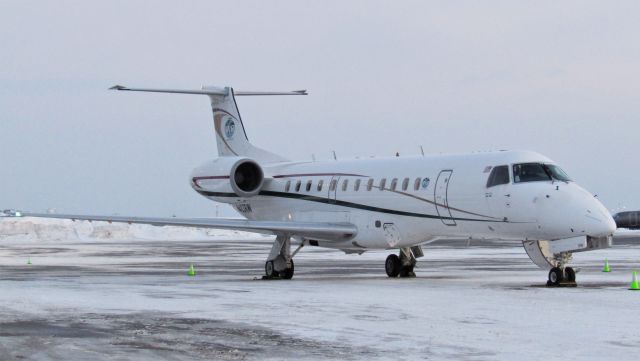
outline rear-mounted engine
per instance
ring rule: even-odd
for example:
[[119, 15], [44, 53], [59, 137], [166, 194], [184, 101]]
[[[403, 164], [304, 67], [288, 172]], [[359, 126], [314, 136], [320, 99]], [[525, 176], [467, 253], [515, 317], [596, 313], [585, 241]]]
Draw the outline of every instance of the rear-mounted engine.
[[196, 168], [192, 175], [192, 184], [195, 189], [213, 193], [222, 193], [227, 194], [231, 192], [235, 194], [239, 197], [251, 197], [257, 195], [261, 190], [264, 184], [264, 172], [258, 163], [252, 159], [241, 157], [221, 157]]
[[258, 194], [262, 188], [264, 181], [264, 174], [261, 167], [254, 161], [249, 159], [245, 159], [240, 161], [239, 161], [231, 168], [230, 175], [230, 183], [235, 193], [241, 197], [250, 197]]

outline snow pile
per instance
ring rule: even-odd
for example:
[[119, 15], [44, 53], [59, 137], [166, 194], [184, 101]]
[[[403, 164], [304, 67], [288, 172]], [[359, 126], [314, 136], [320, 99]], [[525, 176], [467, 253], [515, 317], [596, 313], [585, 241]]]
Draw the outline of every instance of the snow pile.
[[170, 226], [154, 226], [150, 225], [100, 222], [76, 221], [57, 219], [35, 218], [26, 217], [20, 218], [9, 217], [0, 219], [0, 241], [89, 241], [112, 240], [197, 240], [220, 239], [249, 239], [262, 238], [266, 236], [257, 234], [238, 231], [213, 229]]

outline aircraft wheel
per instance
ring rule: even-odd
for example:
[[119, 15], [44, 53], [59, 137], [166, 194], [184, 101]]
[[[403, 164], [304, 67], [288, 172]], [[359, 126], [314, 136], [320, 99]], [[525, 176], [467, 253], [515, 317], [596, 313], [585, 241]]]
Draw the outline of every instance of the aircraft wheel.
[[416, 276], [414, 270], [414, 265], [410, 266], [403, 266], [401, 269], [399, 276], [404, 278], [409, 277], [414, 277]]
[[574, 283], [576, 279], [576, 273], [574, 269], [570, 267], [566, 267], [565, 270], [566, 281]]
[[555, 286], [559, 285], [563, 278], [563, 274], [561, 269], [557, 267], [553, 267], [549, 272], [548, 281], [549, 285], [551, 285]]
[[278, 276], [278, 273], [275, 271], [274, 266], [274, 262], [272, 261], [267, 261], [265, 264], [265, 273], [268, 278], [273, 278]]
[[291, 267], [286, 269], [280, 273], [280, 277], [283, 279], [292, 279], [292, 278], [294, 274], [294, 263], [292, 259], [291, 262]]
[[388, 276], [389, 277], [394, 278], [398, 276], [400, 272], [402, 267], [400, 259], [398, 255], [392, 254], [387, 257], [385, 264], [385, 270]]

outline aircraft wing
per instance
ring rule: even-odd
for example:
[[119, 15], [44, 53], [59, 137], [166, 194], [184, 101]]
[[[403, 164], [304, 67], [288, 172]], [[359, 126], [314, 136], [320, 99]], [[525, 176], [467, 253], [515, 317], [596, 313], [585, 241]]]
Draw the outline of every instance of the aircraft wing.
[[619, 228], [613, 234], [614, 241], [617, 239], [636, 238], [640, 238], [640, 230], [623, 229]]
[[339, 241], [351, 239], [357, 234], [357, 228], [354, 224], [346, 223], [305, 222], [289, 221], [255, 221], [243, 219], [209, 218], [167, 218], [112, 216], [99, 216], [64, 214], [54, 214], [21, 212], [20, 217], [56, 218], [60, 219], [97, 221], [136, 224], [145, 224], [157, 226], [177, 226], [236, 230], [264, 234], [298, 236], [329, 241]]

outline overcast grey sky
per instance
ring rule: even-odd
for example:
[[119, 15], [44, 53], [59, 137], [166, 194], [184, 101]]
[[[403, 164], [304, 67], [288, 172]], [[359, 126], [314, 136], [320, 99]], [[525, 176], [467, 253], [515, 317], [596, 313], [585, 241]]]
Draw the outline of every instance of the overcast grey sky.
[[418, 153], [420, 144], [430, 153], [507, 149], [533, 149], [559, 162], [574, 179], [601, 198], [608, 208], [640, 208], [638, 153], [640, 148], [640, 1], [538, 1], [312, 1], [11, 1], [1, 0], [0, 11], [0, 206], [40, 211], [51, 207], [63, 212], [147, 215], [212, 216], [215, 206], [189, 189], [188, 176], [194, 166], [217, 155], [207, 97], [113, 92], [105, 90], [116, 83], [132, 86], [198, 88], [201, 84], [230, 85], [237, 89], [268, 90], [309, 89], [310, 97], [242, 98], [238, 100], [249, 138], [255, 144], [295, 159], [328, 158], [334, 149], [340, 157]]

